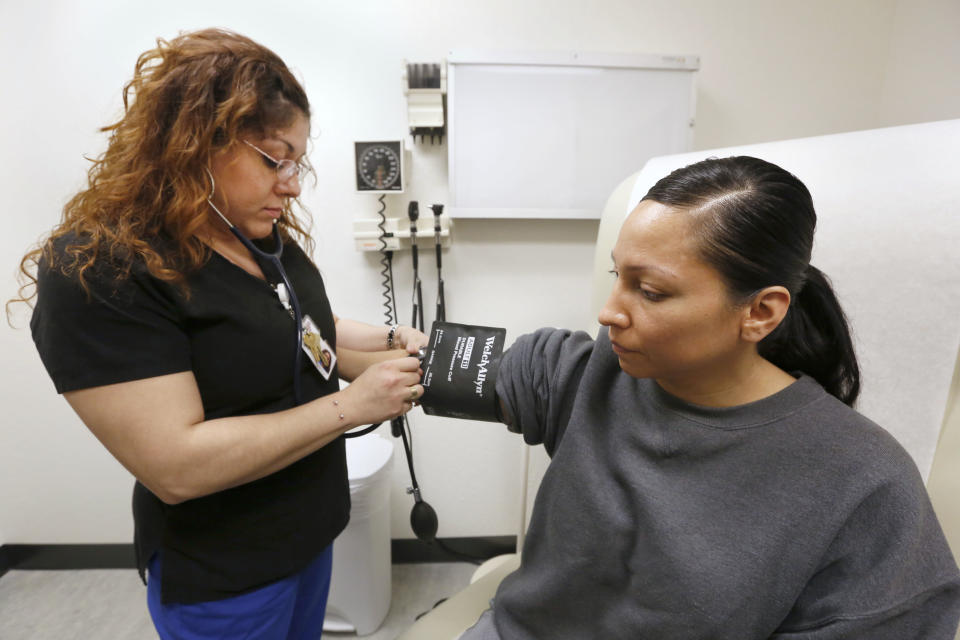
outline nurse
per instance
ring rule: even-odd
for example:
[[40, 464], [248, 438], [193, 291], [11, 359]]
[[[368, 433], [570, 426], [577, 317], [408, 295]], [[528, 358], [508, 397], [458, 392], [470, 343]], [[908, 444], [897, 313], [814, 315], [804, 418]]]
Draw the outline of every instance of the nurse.
[[519, 570], [502, 581], [492, 606], [461, 640], [605, 639], [816, 640], [953, 640], [960, 615], [960, 575], [912, 459], [885, 430], [852, 409], [861, 381], [847, 322], [826, 276], [810, 263], [816, 218], [810, 193], [797, 177], [768, 162], [747, 156], [705, 160], [676, 171], [658, 182], [625, 221], [612, 253], [613, 290], [599, 318], [603, 327], [595, 341], [585, 334], [547, 328], [520, 338], [503, 357], [496, 387], [508, 425], [530, 444], [543, 444], [552, 459], [537, 496]]
[[[104, 128], [111, 136], [106, 152], [90, 167], [88, 185], [66, 205], [62, 221], [39, 248], [23, 258], [24, 274], [38, 286], [31, 326], [36, 345], [55, 386], [102, 444], [136, 477], [133, 500], [137, 562], [141, 575], [149, 574], [148, 607], [161, 638], [319, 638], [331, 570], [331, 543], [348, 522], [350, 506], [343, 432], [404, 414], [422, 394], [416, 351], [427, 338], [410, 327], [377, 327], [335, 316], [320, 273], [308, 256], [313, 242], [297, 209], [302, 177], [311, 171], [306, 155], [310, 126], [310, 106], [303, 88], [276, 54], [246, 37], [219, 29], [183, 34], [142, 54], [124, 91], [124, 112], [119, 121]], [[354, 380], [347, 389], [339, 389], [338, 377]]]

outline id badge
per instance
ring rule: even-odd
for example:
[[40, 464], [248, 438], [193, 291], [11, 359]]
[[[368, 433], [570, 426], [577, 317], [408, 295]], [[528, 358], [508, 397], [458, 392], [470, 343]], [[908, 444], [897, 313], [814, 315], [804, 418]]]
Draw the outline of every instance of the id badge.
[[319, 330], [308, 314], [302, 318], [303, 350], [307, 355], [312, 364], [316, 367], [325, 380], [329, 380], [332, 374], [337, 360], [335, 350], [323, 339]]

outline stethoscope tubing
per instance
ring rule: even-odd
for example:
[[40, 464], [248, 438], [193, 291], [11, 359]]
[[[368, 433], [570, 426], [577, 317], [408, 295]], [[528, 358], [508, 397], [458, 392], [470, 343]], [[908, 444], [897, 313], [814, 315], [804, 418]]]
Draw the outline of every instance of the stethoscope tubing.
[[295, 364], [293, 373], [294, 399], [295, 406], [302, 404], [301, 380], [303, 341], [303, 319], [299, 300], [281, 261], [283, 253], [283, 244], [278, 224], [274, 221], [272, 233], [274, 244], [273, 252], [265, 252], [258, 247], [239, 230], [219, 209], [212, 201], [216, 186], [213, 174], [209, 169], [205, 169], [211, 183], [211, 191], [207, 199], [208, 204], [223, 221], [236, 238], [255, 256], [268, 261], [273, 264], [280, 276], [287, 293], [289, 303], [292, 310], [296, 336]]
[[294, 401], [297, 406], [302, 405], [301, 375], [303, 351], [303, 317], [299, 301], [288, 275], [282, 264], [283, 244], [278, 225], [274, 224], [272, 233], [275, 246], [272, 252], [263, 251], [247, 238], [234, 226], [230, 225], [230, 230], [250, 252], [256, 256], [268, 261], [276, 268], [286, 289], [290, 306], [292, 310], [296, 336], [295, 364], [293, 373]]
[[[282, 264], [283, 244], [279, 228], [275, 221], [272, 233], [274, 244], [273, 252], [266, 252], [259, 248], [248, 238], [241, 233], [212, 202], [212, 198], [215, 185], [213, 175], [207, 170], [212, 186], [210, 196], [206, 199], [211, 207], [227, 225], [229, 229], [238, 240], [255, 256], [268, 261], [273, 264], [280, 276], [287, 293], [287, 297], [292, 313], [295, 325], [296, 341], [293, 376], [294, 406], [302, 405], [301, 377], [303, 350], [303, 317], [299, 300], [287, 273]], [[368, 434], [378, 427], [383, 423], [374, 423], [361, 430], [342, 434], [346, 438], [353, 438]]]

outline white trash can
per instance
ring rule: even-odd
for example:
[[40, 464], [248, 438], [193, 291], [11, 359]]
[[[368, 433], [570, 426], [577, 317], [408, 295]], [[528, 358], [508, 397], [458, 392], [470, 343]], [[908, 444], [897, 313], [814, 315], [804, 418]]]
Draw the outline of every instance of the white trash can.
[[346, 452], [351, 502], [350, 524], [334, 541], [331, 585], [323, 630], [329, 632], [354, 632], [360, 636], [369, 635], [380, 627], [390, 608], [391, 594], [390, 486], [393, 451], [393, 443], [376, 434], [346, 440]]

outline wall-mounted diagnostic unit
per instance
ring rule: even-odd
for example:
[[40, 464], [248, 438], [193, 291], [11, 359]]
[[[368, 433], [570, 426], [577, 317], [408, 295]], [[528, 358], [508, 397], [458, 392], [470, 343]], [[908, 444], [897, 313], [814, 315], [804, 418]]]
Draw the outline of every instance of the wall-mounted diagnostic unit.
[[402, 140], [386, 141], [355, 142], [356, 188], [358, 192], [387, 194], [400, 193], [404, 192], [405, 176], [404, 144]]
[[354, 238], [357, 251], [392, 251], [410, 248], [412, 236], [417, 235], [434, 237], [436, 243], [446, 248], [450, 243], [450, 222], [447, 215], [436, 214], [433, 218], [423, 217], [412, 222], [394, 217], [387, 217], [384, 196], [404, 193], [407, 179], [405, 156], [407, 152], [402, 140], [382, 141], [363, 141], [354, 143], [354, 164], [356, 172], [356, 192], [380, 195], [381, 206], [375, 218], [359, 218], [354, 221]]
[[442, 143], [445, 130], [446, 63], [410, 63], [404, 60], [403, 75], [404, 92], [407, 99], [409, 130], [414, 142], [419, 138], [421, 142], [428, 139], [433, 143], [438, 141]]

